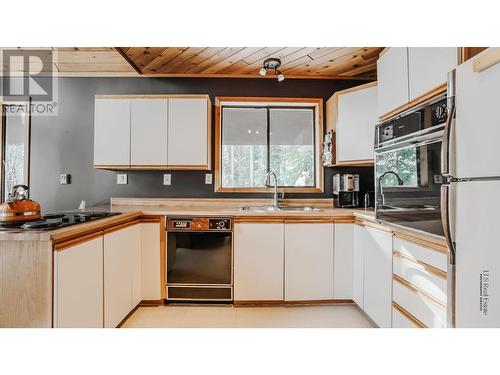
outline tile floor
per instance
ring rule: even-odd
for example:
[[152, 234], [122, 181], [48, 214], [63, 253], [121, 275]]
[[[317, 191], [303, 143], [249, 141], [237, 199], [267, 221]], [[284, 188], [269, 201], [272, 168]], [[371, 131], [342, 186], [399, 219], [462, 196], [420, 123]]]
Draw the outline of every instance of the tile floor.
[[304, 306], [272, 307], [244, 307], [222, 306], [197, 306], [167, 305], [169, 306], [145, 307], [140, 307], [134, 313], [123, 325], [124, 328], [274, 328], [368, 328], [373, 326], [369, 320], [353, 306], [345, 305]]

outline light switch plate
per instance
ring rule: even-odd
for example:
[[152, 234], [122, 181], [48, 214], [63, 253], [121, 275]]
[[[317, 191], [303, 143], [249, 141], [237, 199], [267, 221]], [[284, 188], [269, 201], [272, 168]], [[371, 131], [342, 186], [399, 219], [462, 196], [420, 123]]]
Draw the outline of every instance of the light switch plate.
[[205, 184], [212, 184], [212, 174], [205, 174]]
[[61, 174], [60, 177], [60, 184], [70, 184], [71, 182], [71, 175], [69, 174]]
[[128, 182], [128, 175], [126, 174], [117, 174], [117, 184], [127, 184]]
[[163, 177], [163, 185], [171, 185], [171, 174], [164, 174]]

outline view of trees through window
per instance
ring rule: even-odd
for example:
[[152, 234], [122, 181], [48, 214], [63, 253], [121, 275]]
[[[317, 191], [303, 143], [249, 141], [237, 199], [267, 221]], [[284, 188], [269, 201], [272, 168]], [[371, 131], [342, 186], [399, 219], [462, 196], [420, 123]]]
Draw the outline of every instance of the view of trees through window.
[[[415, 147], [411, 147], [400, 150], [396, 152], [388, 152], [377, 156], [377, 171], [378, 175], [377, 178], [384, 173], [388, 171], [396, 172], [404, 183], [404, 186], [411, 187], [418, 187], [417, 151]], [[384, 187], [398, 186], [398, 180], [394, 175], [388, 174], [379, 183]]]
[[265, 179], [268, 170], [274, 171], [278, 178], [278, 185], [284, 187], [315, 187], [314, 132], [314, 112], [313, 108], [249, 107], [223, 107], [222, 116], [222, 125], [221, 170], [223, 187], [264, 187]]

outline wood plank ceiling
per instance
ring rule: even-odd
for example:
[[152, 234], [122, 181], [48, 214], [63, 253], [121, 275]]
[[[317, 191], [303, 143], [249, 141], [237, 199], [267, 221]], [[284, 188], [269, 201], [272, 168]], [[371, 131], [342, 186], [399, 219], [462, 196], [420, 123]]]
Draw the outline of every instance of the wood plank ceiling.
[[282, 63], [281, 71], [289, 78], [351, 78], [376, 79], [376, 62], [383, 47], [116, 47], [118, 51], [125, 57], [138, 73], [144, 75], [169, 76], [211, 76], [260, 77], [258, 73], [264, 59], [271, 57], [279, 58]]
[[[383, 47], [377, 47], [108, 47], [84, 48], [76, 47], [60, 48], [49, 47], [45, 48], [33, 48], [48, 50], [53, 54], [52, 72], [58, 75], [75, 76], [182, 76], [205, 77], [261, 77], [258, 72], [267, 57], [278, 57], [282, 63], [281, 70], [287, 78], [361, 79], [376, 80], [376, 62]], [[21, 63], [8, 66], [11, 72], [22, 72], [25, 66]], [[6, 74], [7, 64], [3, 61], [0, 67], [0, 74]], [[275, 78], [273, 74], [268, 74], [266, 78]], [[23, 51], [29, 48], [18, 48]]]

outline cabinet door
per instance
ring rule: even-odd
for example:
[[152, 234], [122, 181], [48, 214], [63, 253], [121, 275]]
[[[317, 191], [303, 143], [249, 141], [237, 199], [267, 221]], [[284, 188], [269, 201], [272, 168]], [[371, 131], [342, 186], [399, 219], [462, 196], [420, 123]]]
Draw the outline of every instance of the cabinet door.
[[353, 251], [354, 229], [354, 224], [335, 224], [335, 229], [334, 264], [334, 299], [353, 299]]
[[255, 301], [270, 300], [279, 301], [283, 300], [284, 254], [284, 223], [237, 223], [234, 227], [234, 301]]
[[138, 224], [130, 227], [131, 233], [131, 241], [129, 245], [130, 256], [131, 282], [131, 306], [130, 310], [134, 309], [142, 300], [142, 282], [141, 241], [141, 226]]
[[104, 234], [104, 327], [116, 327], [135, 306], [139, 298], [140, 284], [140, 258], [137, 254], [137, 249], [140, 249], [140, 232], [137, 224], [126, 228], [108, 233]]
[[160, 257], [161, 251], [161, 243], [160, 239], [161, 235], [161, 228], [159, 223], [141, 223], [141, 272], [142, 294], [142, 299], [147, 300], [160, 300], [162, 296], [161, 295], [161, 282], [161, 271], [160, 265], [161, 261]]
[[94, 165], [117, 166], [129, 166], [130, 162], [130, 99], [95, 99], [95, 106], [94, 135]]
[[374, 134], [375, 126], [378, 121], [377, 116], [377, 87], [370, 87], [338, 95], [338, 121], [336, 127], [337, 163], [361, 160], [372, 160], [374, 156]]
[[365, 249], [368, 243], [367, 239], [366, 230], [364, 227], [355, 224], [354, 229], [353, 254], [353, 300], [360, 308], [364, 309], [364, 259]]
[[364, 261], [364, 310], [379, 327], [386, 328], [391, 328], [392, 302], [392, 234], [371, 228], [365, 228], [366, 239], [368, 242], [365, 248]]
[[333, 267], [334, 227], [333, 223], [316, 223], [298, 224], [287, 223], [285, 226], [285, 301], [323, 300], [333, 299]]
[[409, 99], [412, 100], [434, 89], [438, 86], [447, 82], [447, 73], [456, 67], [458, 62], [458, 49], [455, 47], [449, 47], [445, 48], [439, 47], [410, 47], [408, 50], [409, 88]]
[[80, 328], [86, 327], [103, 328], [103, 237], [99, 237], [55, 252], [54, 302], [54, 326]]
[[152, 166], [167, 165], [167, 113], [168, 101], [165, 99], [133, 99], [131, 102], [131, 165], [136, 166]]
[[174, 167], [204, 167], [208, 169], [208, 107], [207, 99], [169, 99], [168, 122], [168, 165]]
[[378, 115], [382, 116], [392, 111], [398, 107], [405, 104], [409, 101], [408, 76], [408, 49], [403, 47], [391, 47], [381, 56], [377, 62], [377, 77], [378, 99]]

